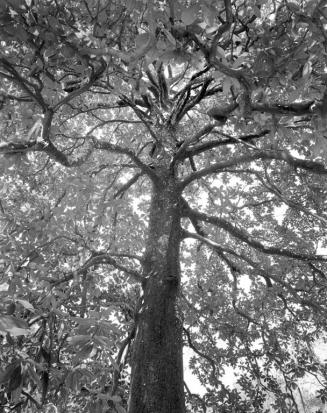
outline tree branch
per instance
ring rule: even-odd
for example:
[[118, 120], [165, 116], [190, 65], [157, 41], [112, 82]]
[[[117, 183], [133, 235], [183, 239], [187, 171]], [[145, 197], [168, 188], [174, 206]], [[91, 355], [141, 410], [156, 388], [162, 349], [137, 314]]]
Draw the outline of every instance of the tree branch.
[[[278, 284], [282, 286], [292, 295], [296, 302], [304, 306], [310, 307], [317, 311], [321, 311], [322, 307], [311, 299], [307, 299], [299, 297], [297, 289], [292, 287], [289, 282], [283, 280], [279, 277], [261, 268], [258, 263], [252, 260], [243, 254], [236, 253], [233, 249], [222, 246], [211, 240], [205, 237], [198, 234], [191, 233], [183, 229], [184, 236], [187, 237], [199, 240], [202, 243], [208, 246], [212, 249], [224, 260], [226, 260], [226, 253], [236, 257], [244, 261], [257, 271], [260, 276], [264, 278], [266, 284], [269, 288], [273, 286], [271, 280]], [[280, 297], [285, 305], [285, 299], [281, 293], [277, 293], [278, 297]], [[237, 269], [241, 274], [242, 268]], [[237, 267], [237, 264], [233, 263], [233, 266]], [[308, 291], [302, 291], [303, 292], [310, 292]], [[309, 262], [309, 267], [311, 264]], [[250, 320], [253, 322], [255, 320]]]
[[141, 161], [138, 157], [134, 152], [127, 148], [121, 147], [118, 145], [112, 144], [106, 141], [102, 141], [94, 137], [92, 138], [95, 149], [101, 150], [105, 150], [116, 153], [120, 153], [125, 155], [129, 157], [135, 164], [137, 166], [147, 175], [154, 181], [155, 181], [159, 180], [155, 172], [151, 168]]
[[222, 381], [217, 378], [217, 372], [216, 365], [213, 359], [199, 350], [197, 348], [194, 344], [191, 338], [191, 336], [189, 330], [185, 328], [183, 328], [183, 330], [187, 338], [188, 344], [191, 349], [199, 356], [207, 360], [211, 366], [212, 370], [211, 375], [210, 375], [212, 379], [215, 383], [220, 385], [223, 389], [227, 390], [225, 386], [222, 382]]
[[[45, 111], [46, 111], [48, 107], [43, 99], [41, 94], [39, 90], [33, 84], [22, 77], [11, 64], [10, 62], [1, 55], [0, 60], [0, 64], [13, 76], [9, 78], [15, 83], [25, 92]], [[34, 89], [34, 93], [30, 88]]]
[[[251, 142], [252, 140], [261, 138], [265, 136], [270, 133], [270, 130], [266, 129], [258, 133], [246, 135], [240, 137], [236, 140], [232, 137], [217, 131], [217, 133], [222, 135], [226, 139], [213, 140], [191, 147], [186, 148], [185, 155], [180, 158], [185, 159], [190, 155], [194, 156], [216, 147], [232, 144], [238, 143], [238, 141], [243, 142]], [[216, 130], [211, 132], [216, 133]]]
[[327, 256], [323, 255], [301, 254], [292, 251], [287, 249], [283, 249], [276, 247], [269, 247], [264, 245], [258, 241], [254, 239], [251, 235], [244, 231], [236, 227], [229, 222], [224, 219], [202, 213], [195, 210], [191, 208], [191, 213], [197, 220], [211, 224], [226, 231], [234, 237], [245, 243], [250, 246], [264, 253], [264, 254], [268, 254], [287, 257], [303, 261], [318, 261], [327, 262]]
[[99, 79], [105, 70], [106, 69], [106, 65], [104, 61], [105, 60], [101, 60], [101, 65], [99, 69], [91, 76], [88, 82], [76, 90], [70, 93], [53, 107], [53, 111], [55, 111], [72, 100], [90, 89], [95, 82]]
[[[192, 135], [189, 139], [185, 139], [185, 140], [176, 153], [172, 162], [173, 165], [175, 163], [177, 159], [184, 159], [183, 153], [184, 155], [189, 145], [196, 143], [201, 139], [207, 135], [214, 129], [215, 125], [211, 124], [206, 126], [193, 136]], [[187, 157], [186, 155], [185, 158]]]
[[125, 64], [134, 63], [141, 58], [146, 55], [150, 49], [154, 46], [156, 38], [150, 33], [148, 33], [149, 37], [148, 41], [144, 45], [137, 50], [133, 51], [130, 50], [126, 52], [109, 47], [97, 48], [85, 47], [78, 50], [81, 55], [86, 55], [90, 56], [91, 55], [98, 56], [102, 57], [109, 56], [116, 58], [121, 59]]
[[316, 174], [323, 175], [327, 175], [327, 168], [321, 163], [313, 161], [296, 158], [291, 155], [286, 151], [271, 150], [267, 151], [259, 151], [249, 155], [245, 155], [217, 163], [191, 174], [181, 183], [181, 187], [184, 188], [195, 180], [214, 173], [223, 171], [227, 168], [236, 166], [243, 163], [249, 163], [259, 159], [264, 160], [280, 160], [296, 168], [304, 169]]
[[51, 280], [47, 279], [51, 284], [52, 286], [56, 286], [63, 283], [67, 282], [73, 279], [75, 276], [80, 275], [90, 268], [100, 264], [108, 264], [132, 277], [136, 281], [141, 283], [145, 280], [138, 272], [132, 269], [128, 268], [123, 265], [119, 264], [116, 260], [113, 259], [111, 255], [107, 254], [101, 254], [97, 255], [92, 255], [91, 258], [86, 261], [83, 266], [74, 271], [69, 273], [64, 277], [58, 280], [52, 279]]

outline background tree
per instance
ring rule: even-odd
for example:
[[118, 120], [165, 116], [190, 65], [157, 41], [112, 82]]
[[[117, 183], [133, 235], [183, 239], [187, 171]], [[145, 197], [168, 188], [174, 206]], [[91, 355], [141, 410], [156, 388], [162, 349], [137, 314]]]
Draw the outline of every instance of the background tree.
[[[136, 0], [32, 1], [9, 0], [0, 2], [1, 54], [1, 230], [1, 375], [3, 390], [0, 397], [2, 411], [82, 411], [152, 413], [213, 411], [226, 412], [299, 411], [304, 402], [298, 380], [308, 375], [315, 377], [319, 399], [326, 401], [326, 367], [314, 353], [314, 342], [326, 333], [326, 240], [326, 154], [325, 141], [327, 104], [326, 83], [326, 1], [140, 1]], [[193, 350], [190, 366], [206, 389], [204, 397], [192, 394], [183, 380], [183, 345]], [[224, 380], [224, 368], [233, 368], [237, 376], [237, 387], [228, 386]]]

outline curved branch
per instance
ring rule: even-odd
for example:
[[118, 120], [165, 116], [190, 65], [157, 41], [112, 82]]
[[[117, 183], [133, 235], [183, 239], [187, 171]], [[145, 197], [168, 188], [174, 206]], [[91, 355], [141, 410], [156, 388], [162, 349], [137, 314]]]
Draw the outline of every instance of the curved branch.
[[[216, 132], [226, 139], [213, 140], [199, 144], [193, 147], [190, 147], [185, 150], [185, 156], [182, 155], [182, 159], [186, 159], [189, 155], [193, 156], [198, 155], [208, 150], [221, 146], [238, 143], [246, 142], [250, 142], [256, 139], [262, 138], [271, 132], [270, 130], [266, 129], [258, 133], [246, 135], [237, 138], [237, 142], [233, 137], [221, 133], [220, 131]], [[214, 130], [213, 133], [216, 133]]]
[[[213, 80], [212, 78], [207, 78], [204, 82], [199, 92], [193, 99], [189, 99], [189, 100], [185, 102], [185, 104], [177, 115], [175, 121], [176, 123], [180, 122], [187, 112], [189, 111], [203, 99], [207, 96], [208, 96], [207, 91], [208, 88], [210, 84]], [[222, 87], [217, 90], [222, 91]]]
[[190, 398], [191, 397], [196, 398], [201, 404], [203, 411], [203, 413], [205, 413], [207, 412], [206, 403], [205, 405], [205, 400], [201, 398], [198, 394], [194, 393], [191, 392], [184, 379], [184, 386]]
[[128, 51], [126, 52], [112, 48], [112, 47], [95, 48], [87, 47], [81, 48], [77, 51], [82, 55], [93, 55], [102, 57], [109, 56], [121, 59], [125, 64], [134, 63], [141, 58], [146, 55], [150, 49], [154, 46], [156, 38], [149, 32], [149, 37], [148, 41], [141, 47], [134, 51]]
[[224, 389], [227, 390], [225, 386], [222, 381], [217, 378], [216, 375], [217, 372], [216, 365], [213, 359], [199, 350], [197, 348], [193, 343], [191, 337], [189, 330], [185, 328], [183, 328], [183, 330], [186, 335], [189, 347], [199, 356], [207, 360], [211, 366], [212, 370], [211, 374], [211, 378]]
[[64, 277], [58, 280], [52, 279], [51, 280], [47, 279], [51, 284], [53, 286], [59, 285], [59, 284], [67, 282], [71, 280], [78, 275], [80, 275], [90, 268], [96, 266], [94, 265], [108, 264], [132, 277], [136, 281], [141, 283], [145, 280], [138, 272], [123, 265], [114, 260], [111, 255], [107, 254], [98, 254], [100, 255], [93, 256], [84, 263], [84, 265], [76, 270], [69, 273]]
[[111, 152], [123, 154], [129, 157], [135, 164], [137, 166], [154, 181], [158, 181], [158, 178], [154, 171], [148, 166], [140, 160], [136, 154], [131, 150], [127, 148], [122, 147], [118, 145], [112, 144], [111, 143], [106, 141], [102, 141], [94, 137], [92, 138], [95, 149], [102, 150], [106, 150]]
[[[0, 63], [5, 69], [5, 70], [11, 74], [11, 76], [9, 76], [2, 74], [4, 76], [15, 83], [35, 101], [43, 110], [45, 112], [48, 108], [40, 92], [35, 85], [24, 78], [20, 75], [8, 60], [1, 55], [0, 58]], [[34, 93], [31, 89], [30, 88], [34, 89]]]
[[208, 223], [213, 225], [224, 230], [234, 237], [261, 252], [265, 254], [269, 254], [273, 255], [282, 256], [299, 260], [304, 261], [316, 261], [327, 262], [327, 256], [323, 255], [300, 254], [293, 251], [287, 249], [283, 249], [276, 247], [269, 247], [264, 245], [260, 242], [255, 239], [248, 233], [236, 227], [229, 222], [224, 219], [202, 213], [195, 210], [191, 208], [191, 213], [193, 217], [200, 221]]
[[185, 140], [176, 153], [172, 162], [173, 165], [178, 159], [185, 159], [190, 155], [186, 155], [186, 151], [189, 145], [194, 144], [192, 143], [197, 143], [214, 129], [215, 125], [211, 124], [212, 125], [207, 125], [204, 127], [197, 133], [189, 138]]
[[127, 190], [134, 185], [143, 174], [143, 172], [140, 172], [136, 174], [116, 191], [116, 192], [113, 196], [114, 199], [122, 197]]
[[46, 125], [48, 121], [44, 121], [45, 125], [43, 129], [42, 140], [35, 140], [17, 143], [15, 142], [0, 142], [0, 155], [1, 153], [7, 156], [18, 154], [22, 154], [31, 151], [46, 153], [50, 158], [66, 167], [73, 167], [78, 166], [84, 162], [90, 156], [94, 149], [109, 151], [115, 153], [119, 153], [128, 156], [141, 171], [150, 177], [153, 181], [157, 181], [158, 177], [152, 169], [141, 161], [138, 157], [132, 150], [107, 142], [103, 141], [91, 136], [93, 144], [89, 149], [86, 154], [80, 158], [71, 161], [64, 152], [59, 150], [51, 141], [48, 137], [49, 133], [49, 125]]
[[286, 104], [281, 104], [277, 103], [271, 104], [266, 103], [260, 104], [262, 103], [257, 103], [251, 104], [251, 109], [254, 111], [265, 112], [267, 113], [278, 114], [295, 116], [308, 115], [313, 115], [314, 111], [312, 110], [312, 106], [315, 102], [311, 100], [312, 101], [308, 101]]
[[304, 169], [316, 174], [323, 175], [327, 175], [327, 168], [321, 163], [309, 160], [295, 158], [286, 151], [270, 150], [268, 151], [259, 151], [255, 153], [238, 157], [232, 158], [228, 160], [213, 164], [213, 165], [191, 174], [181, 183], [181, 187], [184, 188], [195, 180], [214, 173], [223, 171], [227, 168], [236, 166], [245, 163], [249, 163], [259, 159], [264, 160], [279, 160], [285, 162], [293, 167]]
[[[291, 294], [296, 302], [304, 306], [310, 307], [316, 311], [321, 311], [322, 309], [320, 305], [315, 302], [311, 299], [307, 299], [299, 297], [297, 289], [292, 287], [289, 282], [284, 281], [279, 277], [264, 269], [259, 266], [258, 263], [252, 260], [248, 257], [241, 253], [242, 254], [237, 253], [233, 249], [220, 245], [213, 241], [207, 238], [200, 235], [183, 230], [185, 238], [187, 237], [199, 240], [202, 243], [208, 246], [214, 250], [222, 259], [226, 260], [225, 254], [229, 254], [235, 257], [244, 261], [249, 265], [256, 270], [261, 277], [263, 277], [266, 283], [267, 287], [272, 287], [271, 280], [285, 288], [287, 292]], [[286, 308], [288, 308], [287, 303], [285, 303], [285, 299], [281, 293], [277, 294], [283, 301]], [[233, 263], [233, 267], [234, 267], [241, 273], [243, 268], [238, 268], [237, 264]], [[307, 292], [306, 290], [301, 292]], [[309, 267], [311, 264], [309, 262]]]
[[66, 104], [76, 97], [77, 97], [90, 89], [94, 84], [101, 76], [105, 70], [106, 69], [106, 65], [104, 61], [105, 60], [101, 60], [101, 65], [99, 69], [91, 76], [88, 82], [76, 90], [70, 93], [64, 98], [55, 105], [53, 107], [54, 112], [62, 106]]
[[115, 395], [117, 391], [122, 368], [123, 368], [122, 361], [123, 354], [125, 350], [131, 343], [135, 336], [136, 329], [136, 325], [134, 324], [126, 337], [121, 344], [116, 359], [116, 363], [119, 367], [119, 370], [115, 369], [114, 371], [113, 378], [111, 393], [111, 395]]

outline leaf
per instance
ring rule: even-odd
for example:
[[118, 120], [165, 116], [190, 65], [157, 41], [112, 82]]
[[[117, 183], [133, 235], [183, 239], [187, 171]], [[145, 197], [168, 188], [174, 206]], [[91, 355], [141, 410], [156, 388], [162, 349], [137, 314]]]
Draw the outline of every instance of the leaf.
[[118, 413], [127, 413], [126, 411], [120, 404], [116, 403], [115, 404], [115, 408]]
[[41, 345], [40, 352], [40, 353], [45, 361], [48, 363], [50, 363], [51, 359], [51, 354], [47, 349], [42, 346]]
[[21, 394], [23, 385], [22, 381], [21, 383], [15, 390], [11, 391], [11, 402], [16, 404], [17, 402], [18, 404]]
[[38, 375], [32, 367], [33, 366], [28, 366], [28, 369], [27, 369], [29, 376], [32, 380], [37, 386], [41, 391], [42, 388], [42, 384], [40, 379]]
[[16, 307], [15, 303], [13, 302], [9, 304], [6, 309], [7, 315], [11, 315], [14, 314]]
[[27, 323], [23, 320], [17, 318], [11, 315], [0, 315], [0, 331], [7, 332], [15, 336], [21, 335], [25, 335], [29, 333], [29, 327]]
[[22, 5], [22, 4], [21, 0], [8, 0], [5, 2], [3, 3], [8, 3], [10, 7], [14, 8], [15, 9], [19, 9]]
[[232, 86], [232, 82], [230, 78], [229, 77], [225, 77], [224, 81], [223, 82], [223, 92], [225, 96], [229, 96], [231, 87]]
[[121, 401], [121, 397], [117, 395], [113, 395], [115, 396], [109, 396], [110, 400], [111, 400], [116, 403], [120, 403]]
[[12, 345], [10, 346], [14, 345], [15, 341], [14, 340], [10, 334], [11, 333], [7, 332], [6, 337], [6, 339], [9, 345]]
[[21, 385], [22, 381], [22, 374], [21, 365], [19, 364], [12, 372], [9, 382], [7, 390], [9, 391], [7, 392], [11, 392], [18, 388]]
[[162, 30], [165, 34], [168, 41], [174, 46], [176, 46], [176, 41], [174, 37], [172, 35], [167, 29], [163, 28]]
[[146, 44], [149, 40], [149, 34], [145, 33], [143, 33], [138, 35], [137, 35], [135, 39], [135, 44], [137, 49], [143, 48], [145, 43]]
[[224, 76], [220, 71], [216, 70], [212, 73], [212, 77], [217, 80], [221, 80]]
[[64, 46], [63, 48], [62, 46], [61, 53], [62, 55], [67, 58], [72, 58], [75, 54], [75, 53], [74, 49], [68, 46]]
[[222, 47], [218, 46], [217, 46], [216, 50], [219, 55], [224, 59], [225, 59], [225, 51]]
[[71, 336], [67, 338], [67, 342], [68, 341], [70, 345], [75, 346], [80, 346], [84, 344], [90, 340], [91, 339], [90, 335], [74, 335], [76, 336]]
[[312, 70], [312, 64], [309, 60], [308, 62], [306, 62], [303, 68], [302, 75], [303, 77], [307, 77], [311, 74]]
[[0, 373], [0, 384], [4, 383], [9, 380], [12, 375], [17, 367], [20, 366], [20, 362], [16, 361], [17, 362], [14, 362], [7, 367], [5, 371], [1, 372]]
[[86, 343], [75, 356], [73, 360], [73, 364], [77, 364], [80, 360], [83, 360], [89, 358], [90, 355], [93, 350], [93, 344], [89, 343]]
[[109, 353], [108, 355], [109, 360], [110, 358], [111, 363], [116, 371], [120, 371], [120, 369], [118, 365], [114, 359]]
[[184, 9], [181, 14], [181, 18], [183, 22], [186, 26], [192, 24], [197, 18], [197, 9], [196, 7], [192, 7], [190, 8]]
[[261, 17], [261, 12], [259, 8], [255, 5], [253, 5], [252, 8], [252, 10], [251, 10], [254, 15], [259, 18]]
[[202, 11], [204, 20], [209, 27], [213, 26], [215, 22], [215, 19], [217, 12], [213, 6], [209, 7], [205, 5], [202, 5]]
[[241, 56], [237, 58], [234, 62], [232, 66], [232, 68], [236, 69], [242, 65], [244, 63], [248, 61], [248, 56], [246, 55], [241, 55]]
[[287, 5], [288, 9], [294, 13], [296, 13], [300, 11], [300, 9], [299, 5], [293, 2], [288, 2]]
[[35, 312], [35, 310], [32, 304], [31, 305], [28, 301], [20, 299], [17, 299], [16, 302], [20, 303], [23, 307], [32, 312]]

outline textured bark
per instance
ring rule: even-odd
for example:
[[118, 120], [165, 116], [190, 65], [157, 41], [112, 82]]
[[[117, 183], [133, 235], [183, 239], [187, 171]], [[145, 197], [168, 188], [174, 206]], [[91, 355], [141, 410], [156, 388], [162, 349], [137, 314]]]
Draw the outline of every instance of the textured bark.
[[137, 322], [137, 330], [133, 348], [132, 373], [129, 406], [128, 413], [185, 413], [185, 408], [183, 382], [182, 336], [182, 325], [181, 314], [178, 309], [180, 276], [179, 259], [179, 247], [181, 235], [180, 228], [180, 211], [177, 193], [173, 178], [155, 186], [151, 204], [149, 231], [145, 254], [144, 275], [148, 277], [144, 290], [144, 303]]

